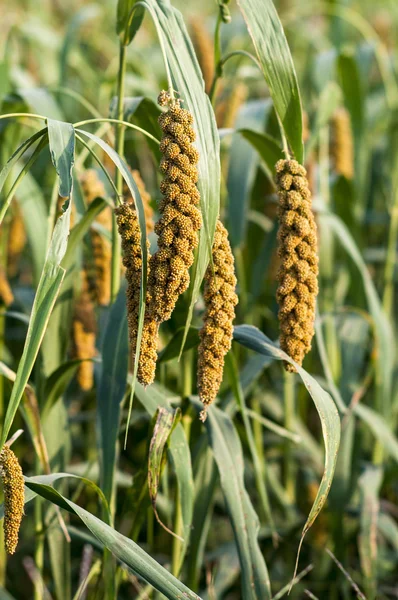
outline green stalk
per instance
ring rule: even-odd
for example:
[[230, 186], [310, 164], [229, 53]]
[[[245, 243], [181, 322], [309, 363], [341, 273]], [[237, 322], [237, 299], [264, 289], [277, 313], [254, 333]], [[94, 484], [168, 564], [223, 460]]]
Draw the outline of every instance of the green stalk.
[[[112, 230], [112, 255], [111, 278], [111, 302], [114, 302], [120, 287], [120, 272], [121, 250], [121, 243], [117, 228], [116, 218], [113, 213]], [[117, 90], [117, 120], [123, 120], [124, 112], [124, 96], [125, 84], [126, 62], [126, 55], [127, 47], [120, 42], [118, 79]], [[124, 151], [125, 129], [123, 125], [119, 124], [116, 128], [116, 151], [122, 158], [124, 155]], [[123, 177], [117, 168], [116, 173], [115, 182], [119, 198], [123, 193]]]
[[[183, 399], [187, 398], [192, 394], [193, 378], [192, 359], [193, 361], [193, 351], [191, 350], [184, 353], [181, 359], [182, 365], [182, 372], [181, 393]], [[171, 573], [178, 577], [182, 564], [184, 542], [174, 536], [173, 540]], [[181, 506], [178, 483], [177, 482], [175, 494], [175, 505], [176, 505], [174, 526], [173, 530], [180, 538], [184, 536], [184, 532]], [[188, 412], [183, 418], [182, 422], [188, 443], [189, 443], [192, 420], [192, 415]]]
[[[35, 565], [39, 575], [35, 581], [34, 586], [34, 600], [43, 600], [43, 584], [44, 550], [43, 520], [42, 510], [43, 508], [43, 499], [38, 496], [35, 499], [34, 516], [35, 514]], [[37, 465], [36, 473], [40, 468], [39, 461], [36, 459], [36, 467]]]
[[[117, 227], [116, 218], [113, 213], [112, 226], [112, 252], [111, 275], [111, 303], [115, 302], [120, 286], [121, 242]], [[109, 550], [104, 550], [104, 570], [105, 596], [106, 600], [112, 600], [116, 599], [116, 562]], [[127, 47], [120, 42], [118, 79], [117, 86], [117, 120], [123, 120], [124, 110], [124, 96], [126, 64], [126, 53]], [[124, 149], [125, 129], [122, 124], [117, 124], [115, 133], [116, 135], [116, 151], [122, 158], [124, 155]], [[115, 184], [117, 192], [115, 203], [118, 204], [119, 199], [123, 193], [123, 179], [120, 170], [116, 169]], [[112, 497], [107, 499], [110, 504], [112, 512], [112, 522], [114, 517], [114, 512], [116, 504], [116, 499], [112, 493]]]
[[216, 88], [218, 80], [221, 76], [222, 71], [221, 48], [221, 23], [222, 25], [221, 11], [219, 11], [216, 24], [214, 38], [214, 64], [215, 68], [213, 81], [211, 87], [209, 94], [209, 97], [212, 104], [214, 103]]
[[[295, 411], [295, 382], [294, 375], [285, 371], [284, 376], [284, 427], [289, 431], [293, 430]], [[286, 439], [284, 447], [284, 483], [287, 495], [292, 505], [295, 504], [295, 470], [292, 452], [292, 442]]]
[[[383, 307], [389, 320], [393, 316], [394, 281], [395, 260], [398, 238], [398, 189], [396, 189], [393, 206], [391, 212], [391, 218], [388, 239], [387, 253], [384, 274], [384, 282]], [[397, 184], [393, 187], [397, 188]]]
[[[332, 232], [326, 228], [321, 230], [320, 235], [320, 260], [322, 295], [322, 308], [326, 316], [325, 329], [326, 346], [328, 350], [328, 358], [332, 375], [334, 381], [338, 381], [341, 371], [341, 360], [334, 316], [335, 311], [334, 290], [334, 241]], [[329, 176], [329, 130], [327, 126], [321, 129], [319, 136], [320, 141], [319, 145], [320, 163], [320, 184], [319, 182], [321, 196], [326, 206], [330, 209]]]

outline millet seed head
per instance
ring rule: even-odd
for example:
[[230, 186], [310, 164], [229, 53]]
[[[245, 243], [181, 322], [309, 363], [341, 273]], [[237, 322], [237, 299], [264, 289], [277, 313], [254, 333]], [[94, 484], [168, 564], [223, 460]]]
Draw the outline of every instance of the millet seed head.
[[352, 180], [354, 173], [354, 149], [353, 138], [350, 115], [346, 108], [338, 108], [335, 112], [332, 118], [331, 138], [330, 151], [333, 165], [336, 173], [345, 177]]
[[[142, 272], [141, 234], [139, 228], [138, 217], [133, 205], [127, 202], [116, 208], [115, 212], [119, 233], [122, 239], [123, 263], [126, 269], [125, 275], [127, 282], [126, 298], [129, 339], [132, 356], [134, 363], [137, 344], [141, 281]], [[158, 324], [152, 317], [148, 309], [151, 298], [147, 290], [146, 304], [137, 375], [138, 381], [144, 386], [150, 385], [153, 381], [155, 376], [157, 356]]]
[[86, 270], [81, 271], [81, 290], [75, 306], [74, 316], [72, 326], [72, 336], [73, 340], [72, 353], [73, 358], [81, 360], [77, 372], [77, 380], [80, 387], [83, 391], [88, 391], [92, 389], [94, 382], [94, 363], [90, 360], [84, 360], [93, 358], [97, 355], [96, 346], [96, 324], [94, 306], [91, 295]]
[[163, 197], [159, 205], [161, 217], [155, 226], [155, 231], [158, 236], [158, 251], [151, 257], [148, 282], [149, 302], [149, 314], [158, 324], [169, 319], [180, 295], [189, 287], [189, 269], [194, 259], [194, 251], [198, 243], [198, 232], [202, 224], [201, 214], [198, 205], [201, 200], [196, 185], [198, 178], [197, 164], [199, 156], [192, 143], [195, 139], [195, 132], [193, 126], [193, 118], [189, 111], [180, 107], [181, 101], [172, 99], [167, 92], [161, 92], [158, 103], [162, 106], [168, 105], [168, 110], [160, 115], [159, 123], [163, 132], [160, 147], [163, 157], [160, 164], [160, 169], [164, 176], [160, 187]]
[[5, 444], [0, 454], [0, 471], [3, 484], [4, 494], [4, 543], [7, 554], [14, 554], [18, 543], [18, 538], [21, 521], [24, 514], [24, 482], [22, 470], [17, 458], [12, 450]]
[[[110, 302], [111, 274], [111, 265], [112, 253], [110, 243], [97, 231], [91, 230], [91, 241], [93, 260], [93, 275], [88, 270], [90, 288], [94, 298], [100, 306], [107, 306]], [[104, 186], [97, 173], [94, 169], [88, 169], [82, 176], [80, 180], [85, 199], [88, 206], [98, 197], [106, 197], [106, 191]], [[95, 221], [110, 232], [112, 228], [112, 212], [110, 207], [106, 207], [100, 212]]]
[[[276, 178], [279, 200], [279, 217], [280, 225], [278, 235], [279, 246], [278, 251], [281, 261], [278, 277], [277, 299], [279, 304], [280, 338], [281, 348], [300, 365], [311, 348], [311, 342], [314, 332], [315, 306], [318, 285], [317, 281], [318, 267], [316, 228], [315, 220], [311, 208], [311, 199], [304, 167], [294, 160], [280, 160], [276, 165]], [[285, 362], [286, 371], [294, 372], [296, 368]]]
[[204, 293], [205, 311], [203, 327], [200, 331], [200, 343], [198, 353], [198, 368], [197, 377], [199, 397], [205, 406], [205, 410], [201, 414], [201, 420], [205, 420], [207, 406], [215, 400], [222, 381], [225, 356], [231, 346], [233, 331], [233, 323], [235, 316], [235, 307], [238, 302], [238, 298], [235, 291], [236, 285], [236, 279], [234, 269], [234, 260], [228, 237], [228, 231], [218, 219], [216, 228], [212, 252], [213, 264], [209, 264], [205, 276]]

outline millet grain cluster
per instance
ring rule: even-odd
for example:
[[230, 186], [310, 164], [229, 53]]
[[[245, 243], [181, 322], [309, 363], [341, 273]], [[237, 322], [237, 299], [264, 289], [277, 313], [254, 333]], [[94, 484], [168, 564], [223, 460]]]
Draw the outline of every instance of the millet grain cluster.
[[86, 271], [82, 269], [81, 276], [81, 290], [75, 305], [75, 309], [72, 326], [73, 334], [73, 345], [72, 352], [73, 358], [82, 360], [77, 371], [77, 380], [82, 391], [88, 391], [93, 387], [94, 379], [94, 366], [92, 361], [86, 359], [91, 359], [95, 357], [97, 353], [96, 348], [96, 324], [94, 306], [91, 296]]
[[5, 445], [0, 454], [0, 471], [3, 485], [4, 495], [4, 521], [3, 525], [4, 531], [4, 542], [7, 554], [14, 554], [17, 546], [20, 526], [24, 511], [24, 482], [22, 470], [17, 458], [9, 446]]
[[[294, 160], [280, 160], [276, 165], [276, 180], [279, 199], [279, 214], [280, 226], [278, 234], [279, 247], [278, 251], [281, 261], [278, 277], [279, 283], [277, 298], [279, 304], [280, 344], [282, 349], [301, 366], [304, 357], [311, 348], [311, 341], [314, 334], [315, 307], [318, 290], [317, 276], [318, 272], [317, 240], [315, 219], [311, 209], [311, 197], [304, 167]], [[295, 367], [285, 362], [286, 371], [295, 372]]]
[[155, 232], [158, 236], [158, 251], [150, 258], [150, 270], [148, 286], [151, 297], [150, 311], [153, 318], [159, 324], [169, 319], [179, 297], [189, 287], [189, 269], [194, 259], [194, 251], [198, 243], [198, 232], [202, 224], [201, 214], [199, 208], [200, 196], [196, 184], [198, 180], [197, 164], [199, 157], [198, 152], [193, 145], [195, 134], [193, 127], [193, 118], [188, 110], [181, 108], [179, 100], [172, 99], [167, 92], [161, 92], [158, 101], [161, 106], [168, 105], [168, 110], [160, 115], [159, 122], [163, 133], [160, 148], [163, 157], [160, 164], [160, 169], [164, 176], [160, 187], [163, 197], [159, 205], [161, 217], [155, 226]]
[[233, 323], [235, 316], [235, 307], [238, 302], [238, 298], [235, 290], [237, 282], [234, 269], [234, 259], [228, 238], [228, 232], [219, 219], [216, 226], [212, 252], [212, 258], [213, 264], [209, 264], [205, 276], [204, 293], [205, 311], [203, 327], [200, 331], [200, 343], [198, 353], [198, 371], [197, 376], [199, 396], [205, 407], [200, 416], [201, 420], [205, 422], [207, 406], [215, 400], [223, 378], [224, 359], [231, 346], [233, 331]]
[[[126, 272], [127, 288], [126, 295], [128, 326], [130, 347], [133, 354], [133, 362], [137, 343], [139, 307], [142, 272], [142, 257], [140, 241], [141, 237], [136, 210], [131, 202], [126, 202], [115, 209], [118, 230], [122, 240], [123, 262]], [[137, 376], [139, 382], [145, 386], [149, 385], [154, 381], [156, 367], [157, 353], [158, 325], [151, 315], [150, 310], [151, 298], [147, 292], [146, 305]]]

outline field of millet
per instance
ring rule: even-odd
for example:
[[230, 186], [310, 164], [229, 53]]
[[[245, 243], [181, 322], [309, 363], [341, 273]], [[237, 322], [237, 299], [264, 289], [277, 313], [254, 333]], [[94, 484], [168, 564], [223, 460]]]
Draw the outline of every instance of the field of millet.
[[398, 358], [397, 350], [398, 140], [398, 9], [394, 0], [202, 0], [106, 0], [100, 1], [3, 0], [0, 23], [0, 536], [0, 600], [153, 600], [168, 599], [226, 600], [329, 599], [392, 600], [398, 597]]

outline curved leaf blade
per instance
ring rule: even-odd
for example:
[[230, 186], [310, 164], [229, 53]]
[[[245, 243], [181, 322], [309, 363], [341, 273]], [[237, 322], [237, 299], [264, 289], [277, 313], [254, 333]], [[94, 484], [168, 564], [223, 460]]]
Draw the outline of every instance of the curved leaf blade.
[[332, 483], [340, 441], [341, 429], [339, 416], [335, 405], [329, 394], [323, 390], [316, 380], [297, 364], [258, 329], [252, 326], [242, 325], [234, 328], [234, 340], [243, 345], [257, 352], [278, 360], [286, 361], [295, 366], [304, 384], [313, 400], [321, 421], [322, 431], [325, 447], [324, 473], [314, 502], [302, 532], [299, 551], [304, 537], [312, 525], [325, 504]]
[[264, 76], [269, 87], [274, 106], [283, 127], [285, 134], [297, 161], [303, 163], [302, 116], [301, 101], [297, 78], [292, 58], [285, 34], [272, 0], [238, 0], [238, 4], [245, 20], [263, 71]]
[[131, 568], [134, 572], [145, 580], [171, 600], [180, 599], [200, 600], [199, 596], [193, 592], [172, 575], [139, 546], [93, 515], [65, 497], [52, 487], [53, 482], [57, 479], [57, 475], [25, 478], [26, 486], [32, 491], [53, 503], [78, 516], [99, 542], [117, 558]]

